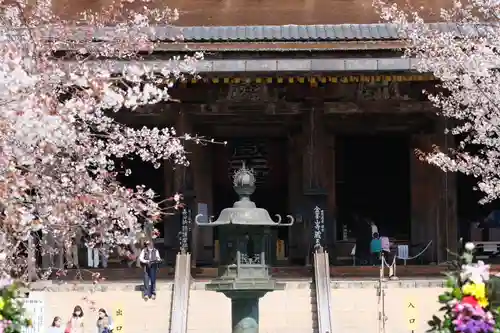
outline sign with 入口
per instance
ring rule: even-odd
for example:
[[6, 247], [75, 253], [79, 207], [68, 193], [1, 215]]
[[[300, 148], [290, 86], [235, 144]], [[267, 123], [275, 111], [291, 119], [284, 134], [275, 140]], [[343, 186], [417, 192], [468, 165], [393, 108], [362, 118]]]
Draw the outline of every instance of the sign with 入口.
[[418, 320], [417, 315], [417, 305], [414, 297], [411, 298], [408, 298], [405, 303], [406, 311], [406, 317], [407, 323], [409, 330], [411, 333], [415, 333], [417, 329]]

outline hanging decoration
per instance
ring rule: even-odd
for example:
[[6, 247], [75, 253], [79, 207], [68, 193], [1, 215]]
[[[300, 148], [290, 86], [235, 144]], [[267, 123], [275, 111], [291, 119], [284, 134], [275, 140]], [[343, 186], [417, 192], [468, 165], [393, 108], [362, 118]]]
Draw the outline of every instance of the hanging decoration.
[[320, 247], [323, 246], [323, 240], [325, 228], [324, 225], [324, 210], [323, 210], [317, 206], [313, 209], [313, 214], [314, 218], [313, 225], [314, 231], [313, 229], [314, 247], [315, 249]]
[[381, 74], [377, 75], [355, 75], [333, 76], [304, 76], [268, 77], [257, 77], [253, 76], [249, 77], [218, 76], [202, 77], [193, 78], [189, 80], [181, 81], [181, 84], [211, 83], [220, 84], [274, 84], [308, 84], [312, 86], [316, 86], [322, 84], [348, 84], [352, 83], [401, 82], [428, 81], [432, 81], [436, 80], [434, 76], [430, 74], [401, 74], [397, 75], [385, 74]]
[[232, 155], [229, 160], [228, 173], [228, 178], [233, 178], [234, 174], [246, 163], [252, 170], [256, 179], [256, 186], [262, 185], [265, 181], [270, 171], [268, 159], [265, 142], [257, 140], [244, 140], [240, 141], [234, 141], [230, 143], [233, 149]]

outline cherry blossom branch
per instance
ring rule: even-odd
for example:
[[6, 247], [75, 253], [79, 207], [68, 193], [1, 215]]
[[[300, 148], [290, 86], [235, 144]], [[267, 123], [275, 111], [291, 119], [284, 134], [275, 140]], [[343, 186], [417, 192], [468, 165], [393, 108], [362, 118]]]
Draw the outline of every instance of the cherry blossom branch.
[[[79, 231], [85, 235], [89, 244], [104, 243], [114, 246], [122, 246], [134, 241], [132, 234], [139, 234], [142, 223], [155, 223], [177, 205], [178, 195], [174, 196], [175, 202], [170, 207], [151, 190], [139, 185], [134, 190], [125, 187], [115, 178], [121, 170], [115, 166], [115, 160], [133, 155], [157, 167], [166, 159], [186, 166], [188, 162], [183, 145], [186, 140], [198, 144], [210, 143], [204, 138], [185, 134], [178, 136], [173, 129], [144, 128], [135, 129], [118, 122], [114, 116], [109, 117], [109, 111], [138, 110], [143, 106], [170, 100], [168, 91], [173, 81], [192, 72], [191, 67], [202, 55], [196, 54], [190, 57], [177, 58], [166, 68], [153, 68], [140, 63], [143, 50], [154, 51], [156, 43], [146, 32], [154, 24], [166, 24], [176, 13], [167, 9], [151, 9], [145, 5], [139, 13], [127, 10], [119, 3], [99, 13], [85, 12], [81, 19], [73, 22], [62, 20], [50, 11], [51, 0], [40, 0], [28, 11], [24, 0], [14, 0], [12, 4], [3, 3], [0, 7], [0, 61], [0, 233], [5, 235], [6, 242], [0, 245], [0, 269], [9, 272], [13, 270], [24, 273], [28, 263], [11, 260], [18, 254], [9, 251], [12, 245], [26, 241], [35, 229], [57, 236], [67, 247]], [[94, 43], [92, 31], [104, 27], [113, 27], [114, 35], [106, 41]], [[94, 27], [83, 34], [82, 38], [75, 40], [73, 27], [83, 25]], [[122, 65], [119, 74], [114, 69], [118, 60], [138, 60]], [[62, 57], [55, 53], [64, 49]], [[74, 60], [69, 67], [66, 59]]]
[[492, 0], [455, 0], [450, 7], [441, 9], [440, 16], [443, 24], [432, 27], [427, 25], [418, 11], [401, 9], [396, 5], [377, 0], [373, 3], [383, 19], [397, 26], [407, 44], [404, 56], [415, 58], [417, 71], [434, 74], [440, 81], [442, 92], [432, 94], [424, 92], [443, 117], [454, 120], [451, 128], [445, 130], [458, 138], [457, 148], [444, 152], [437, 147], [429, 154], [424, 159], [446, 171], [459, 172], [474, 176], [477, 180], [477, 187], [484, 195], [480, 202], [485, 203], [500, 198], [500, 72], [500, 25], [495, 21], [500, 15], [500, 4]]

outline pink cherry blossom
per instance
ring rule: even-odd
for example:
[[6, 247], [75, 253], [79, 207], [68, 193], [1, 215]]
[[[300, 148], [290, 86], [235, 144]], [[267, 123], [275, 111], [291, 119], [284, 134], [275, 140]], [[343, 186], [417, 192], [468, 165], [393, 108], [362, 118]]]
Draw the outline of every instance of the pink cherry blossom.
[[[94, 236], [90, 243], [102, 242], [112, 247], [117, 244], [130, 244], [129, 234], [138, 234], [141, 228], [140, 221], [156, 221], [167, 212], [157, 202], [153, 191], [143, 186], [127, 189], [117, 181], [117, 174], [128, 172], [115, 164], [116, 160], [134, 155], [157, 168], [167, 159], [177, 164], [188, 165], [183, 144], [187, 139], [199, 143], [201, 138], [186, 135], [178, 136], [173, 128], [136, 128], [120, 122], [117, 113], [126, 112], [142, 112], [144, 106], [169, 101], [169, 88], [175, 80], [194, 72], [194, 64], [203, 56], [199, 53], [174, 59], [164, 68], [154, 68], [141, 60], [154, 50], [162, 36], [155, 36], [156, 26], [166, 26], [178, 15], [174, 9], [148, 9], [146, 0], [134, 0], [145, 5], [137, 12], [126, 10], [118, 0], [114, 2], [114, 8], [97, 13], [85, 12], [77, 21], [64, 21], [51, 12], [52, 0], [14, 0], [1, 4], [0, 14], [0, 203], [2, 223], [0, 229], [0, 270], [10, 271], [12, 267], [27, 264], [15, 256], [21, 245], [27, 240], [30, 232], [39, 230], [53, 235], [57, 242], [68, 245], [73, 237], [81, 231]], [[176, 194], [174, 206], [180, 198]]]
[[500, 3], [495, 0], [454, 0], [448, 8], [442, 8], [440, 12], [440, 25], [426, 23], [418, 11], [407, 11], [383, 0], [375, 0], [374, 4], [383, 19], [399, 29], [402, 38], [406, 41], [405, 56], [413, 58], [415, 69], [421, 72], [432, 73], [440, 82], [440, 90], [434, 93], [428, 93], [428, 97], [444, 120], [445, 131], [456, 138], [456, 145], [435, 147], [435, 151], [425, 157], [428, 162], [437, 166], [445, 171], [458, 172], [475, 177], [477, 181], [477, 187], [484, 195], [482, 204], [500, 198], [500, 70], [500, 53], [498, 52], [500, 44], [500, 26], [497, 21], [500, 16]]

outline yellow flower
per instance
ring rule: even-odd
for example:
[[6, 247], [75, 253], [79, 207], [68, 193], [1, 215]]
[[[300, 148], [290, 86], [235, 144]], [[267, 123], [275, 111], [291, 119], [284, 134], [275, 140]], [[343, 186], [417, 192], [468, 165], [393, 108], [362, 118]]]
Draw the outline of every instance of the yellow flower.
[[0, 310], [3, 310], [5, 306], [5, 301], [2, 296], [1, 298], [0, 296]]
[[478, 298], [478, 303], [480, 306], [484, 308], [488, 306], [489, 303], [487, 299], [485, 298], [480, 298], [479, 300]]
[[484, 283], [480, 283], [476, 284], [472, 283], [468, 283], [462, 286], [462, 291], [464, 295], [470, 295], [476, 298], [480, 306], [485, 307], [489, 304], [489, 303], [486, 296], [486, 287]]
[[486, 291], [485, 284], [483, 283], [476, 284], [468, 283], [462, 286], [462, 290], [465, 295], [469, 295], [473, 296], [477, 298], [484, 298], [486, 294]]

